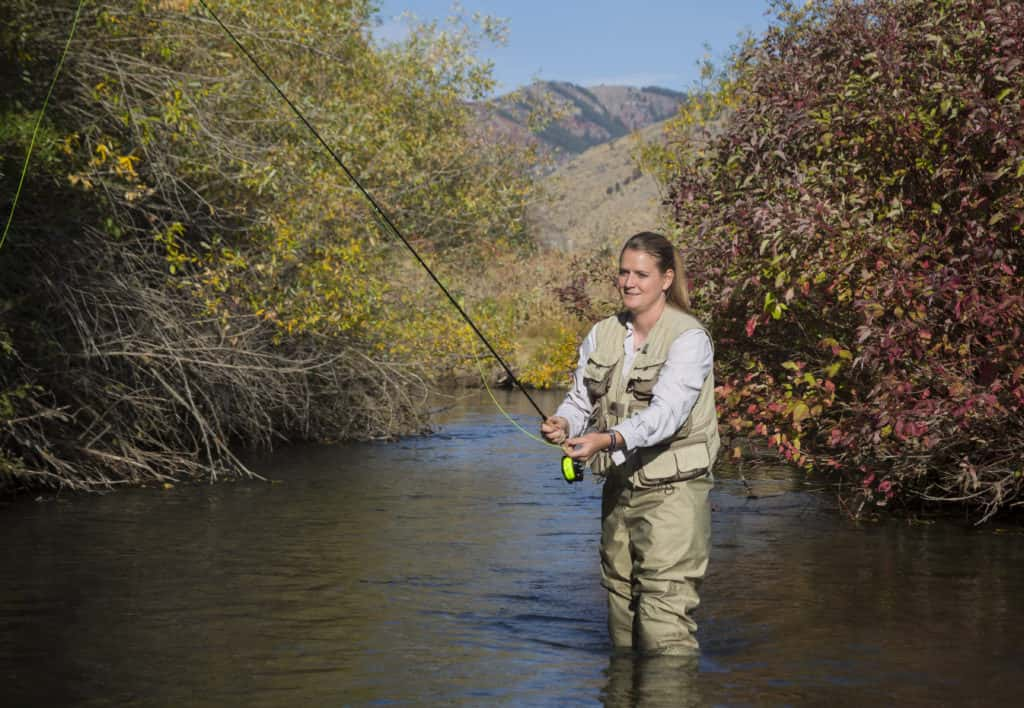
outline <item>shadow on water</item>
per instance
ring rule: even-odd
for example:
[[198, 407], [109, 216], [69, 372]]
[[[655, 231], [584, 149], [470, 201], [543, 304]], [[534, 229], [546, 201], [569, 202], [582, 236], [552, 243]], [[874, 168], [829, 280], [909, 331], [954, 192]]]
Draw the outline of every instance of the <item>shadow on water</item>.
[[[485, 396], [472, 396], [439, 415], [440, 434], [388, 444], [296, 446], [252, 463], [277, 484], [243, 483], [20, 502], [4, 508], [5, 543], [0, 548], [0, 667], [5, 705], [292, 705], [457, 704], [657, 706], [785, 704], [1013, 704], [1023, 687], [1015, 660], [1024, 605], [1024, 549], [1020, 535], [951, 525], [851, 524], [835, 514], [831, 500], [783, 467], [746, 469], [756, 500], [728, 466], [721, 467], [714, 496], [712, 561], [697, 617], [703, 652], [698, 660], [613, 655], [608, 645], [597, 556], [600, 488], [590, 482], [568, 488], [557, 475], [558, 454], [527, 439], [494, 411]], [[537, 421], [519, 396], [502, 401], [531, 430]]]

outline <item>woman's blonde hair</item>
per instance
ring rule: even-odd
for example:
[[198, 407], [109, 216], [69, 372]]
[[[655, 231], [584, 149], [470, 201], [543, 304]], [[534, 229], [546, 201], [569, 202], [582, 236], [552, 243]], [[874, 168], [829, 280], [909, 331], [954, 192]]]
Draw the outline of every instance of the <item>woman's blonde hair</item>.
[[628, 249], [637, 250], [649, 254], [662, 274], [671, 269], [674, 273], [673, 281], [667, 292], [667, 301], [685, 311], [690, 312], [690, 300], [683, 260], [681, 254], [664, 235], [652, 232], [640, 232], [630, 237], [623, 246], [620, 256]]

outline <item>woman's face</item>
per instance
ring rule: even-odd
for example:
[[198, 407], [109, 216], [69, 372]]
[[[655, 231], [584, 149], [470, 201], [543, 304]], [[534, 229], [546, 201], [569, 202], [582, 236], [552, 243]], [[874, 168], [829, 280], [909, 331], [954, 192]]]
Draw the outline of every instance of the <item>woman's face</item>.
[[645, 251], [628, 248], [621, 254], [617, 286], [625, 308], [635, 315], [645, 312], [663, 301], [664, 295], [673, 282], [674, 273], [671, 269], [661, 272], [654, 257]]

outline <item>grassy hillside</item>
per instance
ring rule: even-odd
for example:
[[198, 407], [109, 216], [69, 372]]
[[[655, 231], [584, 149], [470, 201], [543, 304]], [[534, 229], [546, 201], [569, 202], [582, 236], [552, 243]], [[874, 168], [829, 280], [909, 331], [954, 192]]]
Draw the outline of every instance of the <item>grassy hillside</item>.
[[633, 155], [635, 147], [660, 138], [664, 125], [658, 122], [635, 133], [591, 148], [560, 167], [542, 182], [543, 197], [533, 204], [528, 211], [528, 219], [539, 243], [569, 252], [590, 251], [603, 246], [621, 243], [625, 236], [641, 230], [658, 228], [664, 222], [658, 185], [653, 177], [641, 172]]

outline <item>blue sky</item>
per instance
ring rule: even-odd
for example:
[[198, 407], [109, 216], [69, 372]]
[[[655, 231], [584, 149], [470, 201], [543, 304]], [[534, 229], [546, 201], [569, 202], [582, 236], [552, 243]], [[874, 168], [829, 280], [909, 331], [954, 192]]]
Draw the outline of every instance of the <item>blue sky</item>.
[[[705, 43], [710, 44], [715, 60], [725, 55], [744, 30], [758, 34], [769, 25], [768, 0], [633, 0], [573, 2], [530, 0], [461, 0], [462, 13], [468, 17], [477, 12], [509, 20], [509, 41], [505, 47], [484, 47], [479, 54], [495, 62], [494, 76], [500, 83], [499, 94], [529, 83], [534, 79], [568, 81], [586, 86], [600, 84], [655, 85], [684, 91], [699, 79], [698, 63], [705, 54]], [[384, 39], [400, 37], [403, 31], [402, 12], [407, 10], [424, 20], [442, 20], [451, 14], [452, 0], [381, 0], [380, 25], [377, 35]]]

